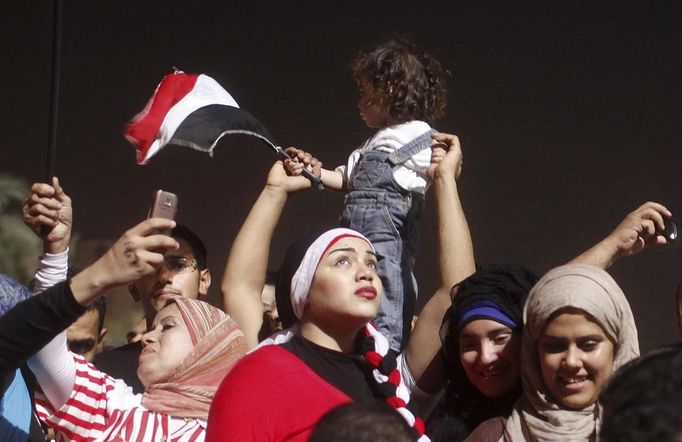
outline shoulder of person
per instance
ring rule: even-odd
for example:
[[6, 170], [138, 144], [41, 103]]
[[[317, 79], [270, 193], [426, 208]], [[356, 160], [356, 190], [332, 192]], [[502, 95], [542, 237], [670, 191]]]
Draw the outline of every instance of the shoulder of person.
[[498, 416], [484, 421], [472, 431], [472, 433], [466, 438], [464, 442], [495, 442], [500, 440], [504, 433], [506, 422], [506, 418]]
[[404, 141], [407, 138], [411, 139], [431, 130], [431, 126], [427, 122], [419, 120], [412, 120], [404, 123], [396, 124], [384, 128], [377, 131], [375, 137], [380, 137], [397, 138]]
[[278, 377], [285, 373], [292, 371], [296, 371], [301, 367], [306, 367], [302, 361], [292, 353], [278, 345], [265, 345], [246, 355], [237, 363], [228, 376], [242, 376], [262, 378], [278, 373]]
[[377, 145], [385, 144], [390, 145], [396, 148], [431, 130], [431, 128], [428, 123], [418, 120], [414, 120], [397, 124], [379, 129], [375, 134], [366, 141], [361, 150], [365, 150], [370, 149]]

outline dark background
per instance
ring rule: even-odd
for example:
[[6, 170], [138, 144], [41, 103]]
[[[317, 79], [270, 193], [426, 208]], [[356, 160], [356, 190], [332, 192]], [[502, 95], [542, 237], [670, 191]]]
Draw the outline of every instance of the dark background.
[[[451, 72], [449, 111], [436, 128], [460, 135], [466, 162], [459, 186], [480, 263], [507, 261], [524, 263], [540, 273], [566, 261], [606, 235], [629, 212], [649, 199], [665, 203], [682, 225], [680, 124], [682, 120], [682, 43], [679, 2], [609, 2], [601, 1], [495, 2], [423, 1], [401, 2], [288, 2], [174, 1], [64, 1], [61, 84], [56, 172], [74, 201], [77, 230], [83, 239], [115, 237], [145, 217], [153, 189], [164, 188], [180, 195], [179, 220], [193, 227], [207, 241], [214, 280], [211, 301], [218, 302], [217, 290], [231, 240], [261, 188], [274, 155], [247, 137], [224, 139], [213, 157], [187, 149], [170, 146], [144, 167], [136, 166], [134, 149], [122, 137], [124, 123], [144, 106], [160, 79], [176, 65], [187, 72], [210, 74], [231, 92], [240, 105], [263, 120], [279, 143], [309, 149], [329, 167], [344, 163], [350, 151], [371, 133], [357, 116], [355, 86], [347, 65], [354, 55], [397, 32], [408, 34], [435, 54]], [[52, 42], [52, 2], [26, 1], [3, 4], [0, 32], [0, 53], [3, 59], [0, 86], [1, 173], [17, 174], [30, 182], [44, 179], [48, 130]], [[611, 272], [630, 298], [644, 349], [677, 340], [674, 292], [682, 280], [682, 247], [678, 243], [617, 263]], [[279, 228], [271, 257], [272, 267], [277, 267], [289, 242], [316, 227], [335, 223], [342, 207], [342, 195], [310, 191], [292, 198]], [[417, 270], [424, 301], [437, 284], [433, 205], [424, 223]]]

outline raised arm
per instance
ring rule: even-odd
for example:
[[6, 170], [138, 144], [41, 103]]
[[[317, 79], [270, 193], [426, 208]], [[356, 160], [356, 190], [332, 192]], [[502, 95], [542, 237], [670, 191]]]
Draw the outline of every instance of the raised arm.
[[73, 213], [71, 200], [61, 187], [58, 178], [54, 177], [51, 183], [34, 183], [29, 194], [22, 207], [24, 223], [43, 241], [43, 254], [40, 259], [38, 268], [34, 277], [33, 293], [38, 293], [66, 279], [68, 264], [68, 253], [73, 221]]
[[303, 168], [308, 167], [312, 168], [312, 172], [321, 179], [325, 187], [332, 190], [341, 191], [345, 190], [345, 185], [343, 177], [343, 173], [337, 170], [333, 170], [322, 168], [322, 163], [306, 152], [300, 149], [294, 147], [290, 147], [285, 150], [293, 158], [284, 162], [285, 168], [290, 175], [295, 176], [300, 176]]
[[[116, 287], [128, 284], [155, 271], [163, 262], [163, 255], [166, 251], [179, 248], [176, 240], [159, 232], [168, 231], [175, 225], [174, 221], [157, 218], [144, 221], [126, 232], [108, 251], [93, 264], [72, 278], [66, 288], [64, 283], [57, 285], [55, 289], [60, 287], [65, 298], [62, 305], [71, 306], [71, 311], [76, 311], [91, 304], [104, 292]], [[35, 375], [47, 398], [55, 409], [59, 409], [66, 401], [72, 393], [76, 375], [75, 361], [66, 348], [66, 333], [57, 331], [56, 337], [28, 360], [29, 366]], [[71, 323], [64, 323], [63, 330]]]
[[426, 391], [435, 391], [442, 383], [440, 353], [441, 343], [439, 332], [444, 314], [451, 304], [450, 293], [452, 286], [475, 272], [475, 267], [472, 240], [458, 194], [456, 181], [461, 171], [462, 155], [458, 137], [447, 134], [435, 134], [433, 138], [436, 143], [443, 143], [448, 146], [447, 154], [439, 147], [435, 145], [432, 162], [436, 165], [428, 170], [432, 175], [437, 207], [438, 239], [438, 252], [441, 277], [441, 286], [422, 309], [406, 349], [405, 355], [409, 369], [420, 388]]
[[[225, 310], [236, 322], [244, 333], [248, 348], [253, 348], [258, 342], [258, 332], [261, 327], [264, 309], [261, 300], [261, 293], [264, 285], [272, 236], [288, 197], [289, 193], [310, 187], [310, 182], [302, 176], [287, 176], [281, 161], [277, 161], [270, 170], [266, 184], [248, 215], [234, 240], [227, 262], [221, 286]], [[313, 161], [316, 169], [318, 163]]]
[[634, 255], [651, 246], [666, 244], [666, 239], [657, 232], [664, 231], [664, 219], [672, 216], [671, 212], [664, 206], [655, 202], [647, 202], [629, 214], [625, 218], [608, 236], [586, 251], [569, 262], [588, 264], [606, 269], [620, 258]]
[[[46, 344], [69, 325], [82, 313], [83, 309], [70, 295], [66, 283], [41, 296], [34, 296], [17, 305], [0, 318], [0, 371], [4, 372], [17, 367]], [[41, 259], [34, 286], [34, 292], [40, 292], [66, 278], [68, 245], [70, 236], [72, 220], [71, 199], [62, 191], [58, 180], [54, 178], [51, 184], [43, 183], [32, 184], [30, 193], [24, 203], [22, 209], [24, 222], [43, 240], [44, 255]], [[26, 298], [21, 292], [28, 290], [15, 283], [6, 283], [3, 276], [2, 289], [13, 291], [16, 298]]]
[[67, 251], [69, 245], [73, 220], [73, 213], [71, 199], [63, 190], [57, 177], [53, 177], [51, 184], [45, 183], [34, 183], [31, 188], [31, 192], [25, 201], [22, 208], [24, 222], [39, 237], [43, 239], [43, 252], [50, 254], [58, 254]]

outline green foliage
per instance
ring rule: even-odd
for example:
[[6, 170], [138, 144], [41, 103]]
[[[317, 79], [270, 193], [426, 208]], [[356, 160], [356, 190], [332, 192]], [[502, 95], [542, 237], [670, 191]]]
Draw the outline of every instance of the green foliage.
[[21, 179], [6, 175], [0, 175], [0, 272], [11, 276], [20, 282], [26, 284], [33, 277], [38, 257], [41, 253], [41, 241], [23, 223], [21, 210], [22, 204], [29, 191], [29, 186]]

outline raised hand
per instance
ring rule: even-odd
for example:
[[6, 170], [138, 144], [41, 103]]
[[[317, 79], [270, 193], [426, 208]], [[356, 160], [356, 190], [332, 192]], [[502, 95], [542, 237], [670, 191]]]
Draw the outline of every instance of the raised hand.
[[[267, 188], [283, 190], [286, 194], [294, 193], [301, 190], [309, 188], [312, 186], [312, 182], [299, 173], [291, 173], [286, 169], [282, 160], [277, 160], [269, 172], [266, 183]], [[293, 163], [289, 160], [284, 161], [286, 162]]]
[[310, 154], [300, 149], [294, 147], [290, 147], [285, 150], [292, 158], [292, 160], [284, 160], [284, 166], [288, 174], [295, 176], [301, 175], [304, 168], [306, 168], [313, 173], [316, 177], [321, 177], [321, 171], [322, 163]]
[[673, 215], [667, 208], [657, 202], [647, 202], [626, 216], [624, 220], [604, 239], [571, 261], [573, 263], [582, 263], [594, 265], [606, 269], [618, 259], [622, 257], [632, 256], [653, 245], [667, 244], [664, 236], [658, 233], [664, 230], [664, 218], [669, 218]]
[[461, 148], [458, 137], [452, 134], [440, 133], [435, 133], [432, 137], [432, 153], [431, 164], [427, 171], [429, 177], [432, 181], [438, 176], [445, 178], [454, 177], [455, 181], [460, 177], [463, 162], [463, 158]]
[[605, 240], [611, 242], [617, 250], [617, 257], [631, 256], [640, 252], [651, 245], [662, 244], [666, 244], [665, 238], [658, 233], [664, 230], [664, 219], [672, 216], [671, 212], [661, 204], [654, 202], [647, 202], [628, 215]]
[[142, 222], [124, 233], [108, 251], [93, 264], [74, 277], [71, 286], [74, 296], [82, 304], [87, 304], [93, 301], [97, 294], [114, 287], [128, 284], [157, 271], [158, 267], [164, 262], [164, 254], [170, 250], [177, 249], [179, 245], [175, 239], [160, 232], [169, 231], [176, 225], [174, 221], [161, 218], [152, 218]]
[[44, 251], [48, 253], [61, 253], [67, 249], [70, 239], [73, 220], [73, 213], [71, 199], [63, 190], [57, 177], [53, 177], [52, 185], [45, 183], [36, 183], [32, 185], [31, 192], [25, 201], [22, 208], [24, 223], [43, 239], [44, 245]]

